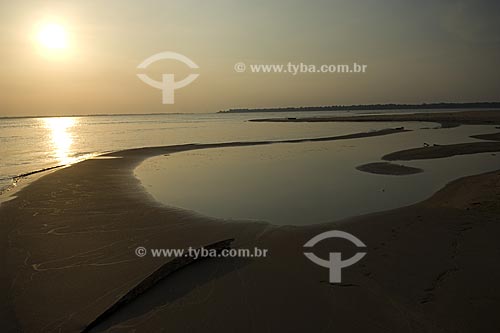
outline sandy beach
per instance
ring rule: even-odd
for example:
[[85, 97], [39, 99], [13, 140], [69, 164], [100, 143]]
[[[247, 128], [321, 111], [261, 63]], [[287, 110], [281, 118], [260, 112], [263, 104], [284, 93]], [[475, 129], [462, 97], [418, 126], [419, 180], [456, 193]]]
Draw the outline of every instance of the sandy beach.
[[[411, 206], [319, 225], [294, 227], [250, 222], [235, 222], [205, 217], [156, 203], [133, 175], [134, 168], [149, 157], [197, 149], [268, 144], [272, 142], [236, 142], [216, 144], [194, 144], [126, 150], [110, 154], [105, 158], [90, 159], [45, 175], [17, 193], [16, 198], [0, 205], [1, 226], [0, 257], [2, 269], [2, 324], [9, 330], [79, 332], [135, 285], [168, 260], [164, 258], [136, 257], [134, 250], [139, 246], [150, 248], [175, 248], [198, 247], [232, 237], [236, 248], [266, 248], [270, 255], [265, 258], [208, 259], [193, 264], [171, 275], [93, 330], [125, 331], [220, 332], [304, 331], [371, 332], [461, 332], [494, 331], [500, 329], [500, 321], [496, 315], [500, 300], [500, 289], [496, 287], [500, 275], [497, 239], [500, 229], [497, 219], [500, 213], [500, 171], [455, 180], [426, 201]], [[304, 255], [303, 245], [316, 234], [333, 229], [346, 231], [365, 241], [368, 253], [362, 261], [343, 271], [343, 284], [329, 284], [327, 270], [311, 263]], [[427, 147], [405, 152], [392, 152], [390, 160], [441, 157], [478, 151], [475, 143], [445, 148]], [[350, 243], [326, 241], [317, 245], [315, 253], [326, 258], [333, 244], [347, 258], [357, 251]], [[320, 139], [325, 140], [347, 140], [376, 135], [397, 135], [402, 129], [389, 129], [384, 131]], [[492, 113], [482, 113], [485, 118], [464, 114], [453, 117], [463, 123], [489, 123]], [[442, 121], [442, 115], [425, 115], [426, 121]], [[482, 151], [498, 151], [498, 142], [492, 142], [493, 147]]]

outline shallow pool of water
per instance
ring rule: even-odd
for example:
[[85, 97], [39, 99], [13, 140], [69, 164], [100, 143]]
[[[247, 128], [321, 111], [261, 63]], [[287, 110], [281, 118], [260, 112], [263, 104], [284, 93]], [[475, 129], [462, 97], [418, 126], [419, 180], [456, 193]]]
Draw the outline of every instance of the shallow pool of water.
[[439, 159], [404, 162], [402, 164], [424, 169], [423, 173], [404, 176], [375, 175], [355, 170], [357, 165], [378, 161], [385, 154], [398, 150], [422, 146], [424, 142], [432, 144], [445, 144], [480, 141], [469, 137], [470, 135], [497, 132], [493, 126], [464, 126], [448, 129], [421, 129], [420, 125], [410, 124], [415, 131], [377, 137], [327, 142], [283, 143], [255, 147], [213, 148], [179, 153], [148, 159], [135, 170], [136, 175], [151, 194], [162, 203], [218, 218], [262, 220], [281, 225], [304, 225], [332, 221], [362, 214], [396, 208], [418, 202], [428, 197], [449, 182], [460, 177], [495, 170], [500, 164], [500, 154], [479, 154]]

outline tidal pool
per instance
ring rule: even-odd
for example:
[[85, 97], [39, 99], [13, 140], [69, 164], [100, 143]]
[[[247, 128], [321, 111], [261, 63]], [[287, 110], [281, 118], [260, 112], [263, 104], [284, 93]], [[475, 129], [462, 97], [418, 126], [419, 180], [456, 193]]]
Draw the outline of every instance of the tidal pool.
[[282, 143], [260, 146], [203, 149], [150, 158], [143, 163], [135, 170], [135, 174], [155, 199], [167, 205], [181, 208], [212, 217], [235, 220], [259, 220], [281, 225], [305, 225], [333, 221], [355, 216], [409, 205], [427, 198], [452, 180], [465, 176], [496, 170], [500, 165], [500, 154], [487, 153], [429, 160], [400, 162], [406, 166], [424, 169], [422, 173], [402, 176], [378, 175], [355, 170], [357, 166], [371, 162], [378, 162], [383, 155], [394, 151], [421, 146], [425, 143], [432, 144], [445, 144], [481, 141], [468, 137], [472, 135], [497, 132], [493, 126], [464, 126], [447, 129], [428, 129], [417, 123], [395, 124], [405, 126], [414, 131], [384, 136], [327, 142]]

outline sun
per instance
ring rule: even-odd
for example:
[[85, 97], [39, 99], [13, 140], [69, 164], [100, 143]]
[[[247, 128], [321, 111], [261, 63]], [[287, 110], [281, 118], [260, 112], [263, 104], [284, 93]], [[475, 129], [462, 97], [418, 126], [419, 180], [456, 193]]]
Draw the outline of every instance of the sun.
[[67, 34], [65, 29], [62, 25], [54, 23], [46, 23], [41, 26], [38, 32], [37, 38], [39, 43], [44, 47], [50, 49], [63, 49], [67, 48]]

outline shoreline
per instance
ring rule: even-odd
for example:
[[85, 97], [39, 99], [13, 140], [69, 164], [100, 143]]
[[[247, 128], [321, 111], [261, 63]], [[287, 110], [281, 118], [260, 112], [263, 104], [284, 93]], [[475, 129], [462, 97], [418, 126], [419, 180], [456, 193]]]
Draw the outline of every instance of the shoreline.
[[70, 165], [57, 165], [53, 166], [20, 174], [16, 176], [9, 178], [12, 182], [10, 184], [0, 188], [0, 203], [10, 200], [13, 195], [23, 186], [27, 186], [31, 182], [35, 180], [36, 178], [26, 183], [27, 184], [20, 185], [21, 180], [27, 180], [31, 176], [38, 176], [49, 171], [54, 171], [57, 169], [69, 166]]
[[[410, 131], [400, 127], [398, 128], [389, 128], [367, 132], [355, 133], [337, 136], [295, 139], [251, 142], [242, 142], [243, 145], [253, 145], [279, 143], [289, 143], [312, 142], [343, 140], [360, 138], [378, 136], [394, 134], [408, 131]], [[0, 189], [0, 203], [10, 200], [11, 197], [22, 188], [18, 185], [21, 180], [25, 180], [34, 175], [39, 176], [40, 174], [44, 174], [49, 171], [54, 171], [58, 169], [68, 167], [79, 162], [69, 164], [57, 165], [34, 170], [17, 175], [11, 178], [11, 183], [3, 188]], [[112, 156], [113, 151], [99, 154], [87, 159], [93, 159], [106, 158], [106, 156]], [[228, 145], [239, 144], [237, 141], [232, 143], [216, 143], [213, 145]], [[144, 149], [155, 148], [153, 147], [143, 147], [141, 148], [132, 148], [118, 151], [118, 152], [127, 150], [140, 149]], [[22, 186], [27, 186], [34, 180], [31, 180]]]
[[379, 122], [396, 121], [401, 122], [406, 121], [433, 122], [441, 124], [442, 128], [449, 128], [461, 125], [496, 125], [500, 124], [500, 110], [488, 110], [486, 111], [471, 111], [424, 113], [398, 114], [370, 115], [353, 116], [349, 117], [344, 116], [322, 117], [287, 118], [272, 118], [252, 119], [251, 122]]
[[[194, 215], [155, 202], [133, 175], [133, 169], [148, 157], [196, 149], [269, 144], [283, 141], [269, 142], [239, 142], [201, 145], [197, 144], [130, 149], [104, 155], [122, 158], [87, 160], [45, 175], [18, 192], [15, 198], [0, 206], [0, 213], [8, 223], [2, 225], [2, 264], [9, 269], [2, 273], [3, 293], [23, 330], [51, 330], [80, 331], [131, 287], [167, 260], [156, 258], [137, 258], [133, 252], [135, 246], [143, 245], [152, 248], [180, 248], [203, 245], [222, 238], [236, 238], [235, 247], [259, 247], [269, 249], [271, 256], [264, 259], [240, 260], [210, 260], [182, 270], [156, 287], [161, 292], [161, 300], [152, 292], [135, 301], [135, 305], [107, 323], [115, 324], [128, 317], [130, 326], [152, 331], [160, 327], [176, 331], [223, 331], [252, 319], [252, 326], [239, 327], [241, 331], [292, 329], [323, 329], [330, 324], [343, 331], [352, 331], [359, 314], [366, 319], [354, 328], [376, 332], [413, 329], [425, 332], [451, 330], [473, 331], [483, 327], [500, 327], [494, 318], [499, 292], [490, 288], [500, 274], [497, 263], [500, 256], [485, 239], [493, 239], [500, 229], [494, 222], [499, 213], [500, 171], [466, 177], [452, 182], [425, 201], [406, 207], [319, 225], [295, 227], [252, 222], [232, 222]], [[367, 258], [343, 272], [346, 284], [334, 286], [324, 282], [329, 278], [327, 270], [313, 264], [304, 257], [302, 245], [314, 235], [338, 227], [357, 236], [369, 246]], [[484, 298], [490, 299], [491, 307], [477, 311], [470, 309], [471, 301]], [[488, 265], [474, 265], [489, 251]], [[15, 320], [7, 309], [2, 314], [2, 321]], [[343, 253], [353, 252], [349, 245], [340, 244]], [[205, 295], [210, 295], [210, 302], [195, 302]], [[328, 253], [328, 247], [320, 245], [317, 253]], [[312, 303], [316, 311], [309, 311]]]

